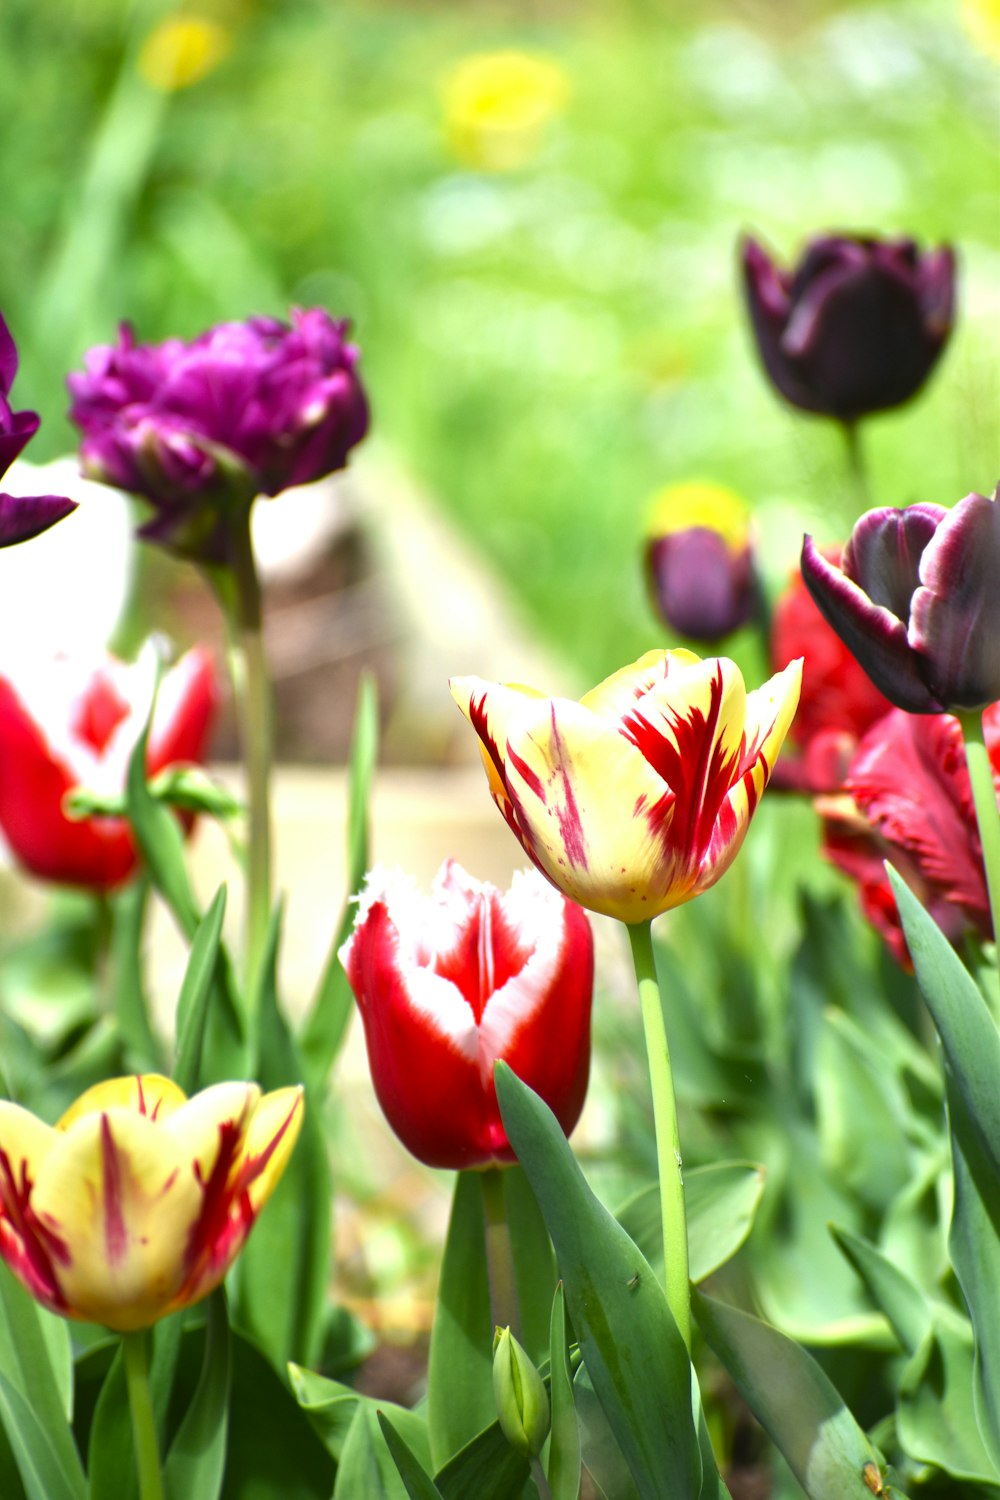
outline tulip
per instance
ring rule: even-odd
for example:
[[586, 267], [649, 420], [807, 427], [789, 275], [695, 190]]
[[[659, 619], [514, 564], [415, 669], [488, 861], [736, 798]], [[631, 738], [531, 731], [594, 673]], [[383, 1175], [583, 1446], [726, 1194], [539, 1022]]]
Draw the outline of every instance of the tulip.
[[[857, 884], [863, 912], [885, 939], [898, 962], [912, 969], [894, 898], [884, 867], [886, 859], [893, 864], [948, 938], [957, 944], [970, 929], [987, 941], [993, 936], [985, 869], [960, 726], [950, 715], [915, 716], [893, 709], [864, 734], [849, 765], [844, 795], [816, 799], [824, 824], [824, 854]], [[983, 716], [996, 796], [1000, 786], [1000, 704], [990, 706]]]
[[580, 1116], [588, 1082], [594, 945], [586, 914], [552, 890], [534, 871], [519, 872], [507, 893], [475, 880], [451, 859], [440, 868], [428, 900], [403, 873], [374, 869], [367, 878], [354, 932], [339, 953], [360, 1009], [375, 1092], [390, 1124], [406, 1147], [427, 1165], [465, 1169], [514, 1161], [500, 1116], [493, 1079], [494, 1064], [502, 1059], [550, 1105], [568, 1135]]
[[702, 660], [687, 650], [655, 650], [611, 676], [577, 702], [544, 697], [529, 688], [489, 683], [473, 676], [453, 679], [451, 693], [479, 736], [483, 760], [494, 801], [532, 861], [560, 890], [583, 906], [631, 924], [645, 922], [710, 888], [733, 862], [772, 771], [798, 700], [801, 664], [794, 663], [749, 695], [738, 667], [725, 657]]
[[[16, 346], [4, 319], [0, 315], [0, 477], [4, 474], [40, 427], [39, 415], [31, 411], [13, 412], [9, 400], [10, 391], [18, 366], [18, 356]], [[76, 509], [76, 502], [63, 495], [16, 496], [0, 492], [0, 548], [34, 538]]]
[[754, 617], [760, 607], [760, 595], [747, 508], [736, 493], [714, 484], [684, 483], [666, 487], [657, 498], [648, 527], [646, 566], [654, 605], [665, 623], [679, 633], [699, 642], [715, 643]]
[[[106, 794], [123, 794], [129, 759], [147, 721], [152, 683], [143, 661], [129, 666], [106, 655], [96, 661], [61, 657], [28, 663], [16, 676], [0, 674], [0, 828], [21, 865], [39, 878], [106, 892], [123, 883], [136, 866], [137, 854], [128, 825], [122, 817], [90, 816], [77, 821], [66, 814], [66, 796], [78, 787]], [[162, 679], [149, 737], [146, 763], [149, 776], [178, 763], [198, 761], [204, 753], [216, 706], [215, 673], [210, 655], [200, 648], [188, 652]]]
[[759, 353], [767, 373], [779, 393], [794, 406], [850, 423], [867, 414], [898, 406], [911, 398], [930, 374], [950, 334], [954, 316], [955, 260], [950, 247], [922, 255], [911, 239], [886, 240], [868, 236], [830, 235], [812, 239], [793, 272], [781, 270], [755, 240], [746, 237], [742, 247], [742, 264], [747, 301]]
[[[798, 709], [787, 739], [797, 756], [783, 755], [775, 773], [775, 786], [818, 793], [833, 792], [843, 786], [849, 762], [861, 736], [892, 707], [819, 611], [797, 570], [773, 611], [770, 647], [772, 669], [779, 670], [798, 657], [803, 659], [802, 686]], [[839, 558], [842, 548], [823, 549], [827, 559]]]
[[31, 1295], [50, 1311], [125, 1332], [145, 1328], [169, 1313], [199, 1301], [222, 1281], [284, 1170], [302, 1124], [302, 1088], [287, 1088], [262, 1096], [256, 1083], [217, 1083], [189, 1100], [171, 1080], [153, 1074], [109, 1080], [89, 1089], [52, 1128], [17, 1104], [0, 1100], [0, 1255]]
[[840, 568], [827, 561], [808, 535], [803, 542], [802, 576], [820, 610], [885, 697], [897, 707], [916, 713], [979, 709], [1000, 698], [1000, 593], [995, 586], [1000, 567], [1000, 488], [993, 500], [974, 492], [949, 511], [937, 505], [917, 504], [906, 510], [878, 509], [861, 516], [845, 549]]
[[85, 471], [94, 478], [143, 496], [156, 512], [139, 534], [183, 555], [211, 563], [230, 563], [229, 511], [259, 494], [270, 495], [320, 478], [346, 465], [349, 450], [366, 434], [368, 420], [367, 402], [356, 370], [358, 350], [346, 341], [347, 326], [318, 309], [293, 310], [291, 325], [266, 317], [215, 326], [189, 343], [176, 339], [149, 345], [138, 344], [130, 326], [122, 325], [117, 345], [96, 347], [86, 355], [86, 372], [70, 374], [71, 418], [83, 432], [81, 455]]

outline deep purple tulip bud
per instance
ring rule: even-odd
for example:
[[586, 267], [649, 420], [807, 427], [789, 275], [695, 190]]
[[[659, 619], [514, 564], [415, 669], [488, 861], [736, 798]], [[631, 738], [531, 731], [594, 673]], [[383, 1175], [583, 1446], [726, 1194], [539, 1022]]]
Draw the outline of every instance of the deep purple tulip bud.
[[1000, 699], [1000, 490], [993, 499], [973, 492], [951, 509], [921, 504], [905, 510], [881, 509], [868, 512], [856, 523], [839, 568], [827, 561], [808, 535], [803, 542], [801, 574], [820, 610], [883, 694], [898, 707], [914, 713], [974, 710]]
[[202, 561], [226, 561], [227, 508], [323, 477], [346, 465], [349, 451], [368, 431], [368, 406], [356, 369], [358, 351], [346, 341], [347, 323], [335, 321], [322, 309], [295, 310], [289, 324], [263, 317], [218, 325], [188, 343], [173, 338], [157, 345], [137, 345], [132, 329], [123, 324], [117, 344], [90, 350], [84, 372], [70, 375], [71, 417], [83, 433], [81, 456], [88, 475], [142, 496], [153, 504], [156, 513], [140, 534]]
[[[9, 393], [19, 365], [16, 346], [4, 319], [0, 315], [0, 477], [4, 474], [39, 428], [40, 418], [32, 411], [13, 412], [9, 402]], [[0, 547], [5, 547], [34, 538], [76, 509], [76, 503], [67, 497], [50, 495], [22, 497], [0, 492]]]
[[749, 311], [760, 357], [775, 388], [794, 406], [850, 423], [867, 414], [900, 405], [912, 397], [930, 374], [950, 333], [954, 319], [955, 257], [949, 246], [923, 255], [911, 239], [882, 240], [866, 236], [832, 235], [812, 238], [794, 271], [781, 270], [757, 242], [747, 236], [740, 252]]
[[652, 601], [658, 613], [670, 628], [693, 641], [714, 644], [754, 617], [760, 606], [760, 592], [747, 507], [736, 493], [712, 483], [692, 482], [668, 486], [655, 500], [647, 530], [646, 567]]

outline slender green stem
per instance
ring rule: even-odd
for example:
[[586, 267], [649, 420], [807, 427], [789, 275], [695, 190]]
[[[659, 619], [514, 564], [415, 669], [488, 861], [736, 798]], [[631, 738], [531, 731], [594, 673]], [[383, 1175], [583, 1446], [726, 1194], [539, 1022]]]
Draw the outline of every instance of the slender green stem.
[[480, 1175], [484, 1214], [485, 1242], [490, 1298], [491, 1319], [494, 1327], [509, 1327], [514, 1337], [521, 1340], [520, 1313], [514, 1261], [504, 1195], [503, 1168], [494, 1167], [485, 1169]]
[[691, 1348], [691, 1319], [687, 1231], [680, 1144], [669, 1051], [654, 957], [650, 922], [628, 924], [628, 929], [639, 992], [653, 1101], [665, 1263], [665, 1289], [668, 1304], [687, 1347]]
[[149, 1382], [148, 1355], [148, 1330], [141, 1329], [122, 1334], [123, 1355], [134, 1440], [140, 1500], [165, 1500], [161, 1473], [155, 1422]]
[[254, 991], [265, 945], [271, 909], [271, 841], [270, 782], [272, 755], [272, 713], [271, 686], [263, 638], [261, 593], [250, 533], [250, 510], [248, 506], [235, 520], [230, 532], [233, 544], [232, 574], [235, 583], [233, 677], [247, 785], [249, 819], [245, 974], [250, 995]]
[[844, 434], [850, 475], [859, 512], [865, 511], [871, 508], [871, 503], [866, 461], [861, 440], [859, 422], [856, 420], [842, 423], [842, 430]]
[[1000, 815], [992, 769], [985, 741], [982, 717], [979, 712], [971, 711], [957, 714], [962, 732], [974, 804], [982, 848], [990, 903], [994, 940], [1000, 944]]
[[534, 1457], [530, 1465], [532, 1477], [536, 1486], [540, 1500], [551, 1500], [552, 1492], [539, 1457]]

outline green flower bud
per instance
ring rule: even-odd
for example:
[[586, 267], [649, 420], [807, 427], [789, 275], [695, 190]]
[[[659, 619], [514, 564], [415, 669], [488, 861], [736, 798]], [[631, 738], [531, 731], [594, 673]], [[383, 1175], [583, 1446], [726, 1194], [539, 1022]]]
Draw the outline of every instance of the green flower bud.
[[543, 1380], [523, 1348], [512, 1335], [509, 1328], [496, 1329], [494, 1341], [493, 1386], [500, 1426], [507, 1440], [515, 1450], [529, 1458], [538, 1457], [549, 1431], [550, 1421], [549, 1401]]

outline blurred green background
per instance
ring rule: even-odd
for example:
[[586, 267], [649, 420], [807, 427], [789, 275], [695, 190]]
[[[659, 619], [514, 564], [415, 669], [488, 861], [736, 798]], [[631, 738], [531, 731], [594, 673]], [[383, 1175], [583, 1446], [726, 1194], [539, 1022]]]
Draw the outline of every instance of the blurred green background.
[[960, 250], [960, 323], [931, 387], [910, 407], [867, 424], [873, 495], [880, 503], [953, 502], [970, 489], [991, 489], [1000, 474], [1000, 92], [998, 0], [832, 5], [755, 0], [738, 3], [363, 3], [359, 0], [209, 0], [183, 7], [143, 0], [7, 0], [0, 15], [0, 70], [7, 122], [0, 143], [6, 205], [0, 245], [0, 302], [22, 351], [14, 405], [36, 407], [45, 424], [29, 455], [37, 460], [71, 447], [63, 375], [127, 316], [144, 339], [193, 334], [217, 320], [318, 302], [354, 321], [379, 437], [510, 582], [543, 634], [594, 679], [661, 639], [641, 581], [640, 541], [651, 496], [668, 482], [701, 476], [734, 486], [755, 508], [772, 587], [796, 557], [803, 523], [828, 540], [843, 535], [855, 511], [835, 430], [782, 408], [757, 371], [737, 288], [736, 240], [750, 229], [789, 259], [807, 235], [829, 227], [911, 233], [925, 243], [953, 240]]

